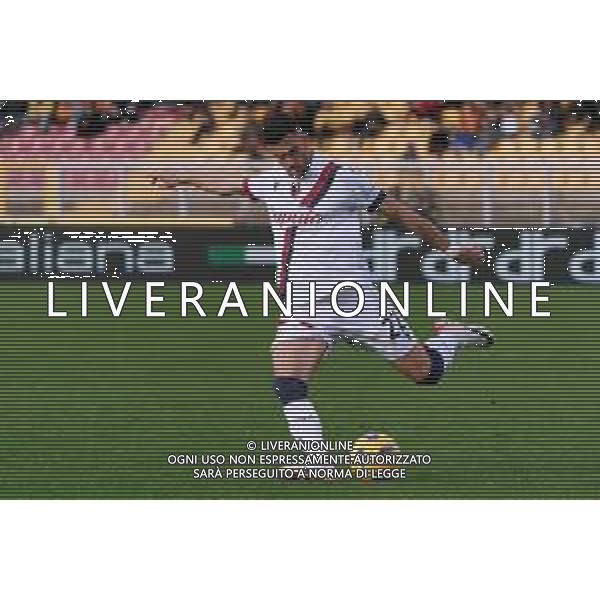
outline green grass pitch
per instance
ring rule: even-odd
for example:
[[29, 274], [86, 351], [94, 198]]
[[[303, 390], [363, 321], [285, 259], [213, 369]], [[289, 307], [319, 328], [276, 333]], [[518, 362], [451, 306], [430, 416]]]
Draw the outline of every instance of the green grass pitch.
[[[596, 312], [597, 287], [555, 285], [549, 292], [552, 318], [530, 318], [528, 289], [518, 288], [514, 318], [506, 318], [496, 309], [492, 317], [483, 319], [481, 294], [473, 293], [468, 320], [494, 329], [498, 343], [489, 350], [466, 350], [439, 387], [415, 386], [396, 374], [383, 359], [355, 347], [342, 345], [324, 361], [312, 384], [312, 398], [321, 412], [329, 439], [351, 440], [370, 430], [392, 434], [403, 450], [431, 453], [431, 466], [409, 467], [407, 480], [365, 483], [356, 481], [194, 480], [191, 466], [168, 466], [165, 459], [170, 452], [244, 453], [246, 441], [287, 439], [286, 427], [271, 389], [269, 350], [275, 319], [230, 317], [179, 317], [178, 283], [167, 284], [164, 318], [144, 318], [143, 282], [135, 283], [122, 317], [114, 319], [94, 281], [88, 317], [48, 318], [46, 314], [46, 282], [2, 283], [2, 314], [0, 440], [0, 497], [32, 499], [265, 499], [314, 498], [318, 499], [594, 498], [600, 497], [599, 327]], [[425, 336], [431, 320], [424, 317], [424, 298], [421, 288], [411, 304], [413, 327]], [[57, 282], [58, 307], [78, 308], [78, 284]], [[457, 286], [440, 289], [438, 305], [452, 313], [458, 309]], [[251, 315], [260, 314], [259, 286], [241, 286]], [[210, 287], [203, 303], [208, 313], [215, 313], [224, 285]]]

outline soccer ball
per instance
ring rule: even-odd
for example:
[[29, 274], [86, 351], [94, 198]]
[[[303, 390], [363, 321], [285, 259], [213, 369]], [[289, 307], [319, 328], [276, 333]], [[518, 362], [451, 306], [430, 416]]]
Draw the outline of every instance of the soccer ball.
[[376, 478], [379, 479], [385, 470], [394, 468], [393, 464], [386, 462], [385, 455], [400, 452], [400, 448], [392, 438], [385, 434], [370, 432], [357, 439], [353, 444], [353, 448], [351, 454], [351, 467], [356, 477], [363, 481], [370, 481]]

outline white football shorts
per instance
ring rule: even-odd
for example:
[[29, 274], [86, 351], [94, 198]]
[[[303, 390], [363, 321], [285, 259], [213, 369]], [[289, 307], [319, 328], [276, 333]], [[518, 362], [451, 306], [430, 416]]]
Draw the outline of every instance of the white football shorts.
[[[282, 317], [277, 330], [274, 346], [304, 338], [317, 338], [323, 340], [331, 348], [337, 340], [342, 340], [361, 345], [384, 356], [387, 360], [394, 360], [403, 356], [413, 349], [417, 341], [411, 328], [394, 306], [388, 305], [385, 318], [380, 315], [379, 298], [378, 290], [373, 286], [362, 286], [365, 293], [365, 306], [358, 315], [351, 317], [340, 316], [334, 311], [329, 297], [317, 298], [315, 305], [315, 316], [309, 316], [308, 304], [294, 307], [293, 317]], [[338, 307], [345, 312], [352, 312], [357, 306], [357, 294], [353, 289], [341, 290], [338, 296]]]

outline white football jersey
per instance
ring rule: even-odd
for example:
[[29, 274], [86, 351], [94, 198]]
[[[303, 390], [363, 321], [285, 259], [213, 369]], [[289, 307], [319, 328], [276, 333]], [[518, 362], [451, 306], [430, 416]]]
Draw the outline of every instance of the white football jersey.
[[361, 284], [370, 282], [372, 277], [363, 249], [361, 211], [374, 211], [383, 198], [385, 193], [369, 184], [365, 176], [351, 169], [314, 154], [309, 169], [300, 179], [292, 177], [281, 167], [277, 165], [246, 181], [245, 193], [254, 200], [264, 202], [268, 211], [278, 257], [277, 276], [279, 290], [284, 295], [287, 282], [292, 282], [294, 305], [308, 303], [308, 281], [315, 281], [317, 297], [329, 294], [334, 286], [341, 281], [350, 280]]

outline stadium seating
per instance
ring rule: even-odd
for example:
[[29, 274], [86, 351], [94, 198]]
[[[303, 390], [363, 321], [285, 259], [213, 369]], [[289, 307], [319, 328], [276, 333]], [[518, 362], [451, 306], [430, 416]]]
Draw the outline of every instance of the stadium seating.
[[[563, 103], [567, 117], [558, 134], [543, 104], [536, 102], [510, 103], [512, 125], [505, 130], [489, 129], [494, 118], [478, 118], [486, 112], [485, 103], [439, 103], [442, 111], [419, 116], [409, 102], [379, 101], [323, 102], [314, 120], [315, 146], [326, 156], [365, 171], [378, 186], [398, 188], [408, 197], [423, 189], [435, 196], [442, 221], [447, 225], [538, 226], [546, 221], [588, 223], [599, 219], [599, 180], [594, 174], [594, 164], [600, 154], [600, 134], [590, 129], [594, 124], [587, 116], [568, 111], [569, 103]], [[171, 215], [191, 214], [201, 220], [204, 201], [189, 190], [159, 191], [147, 173], [169, 164], [212, 170], [213, 176], [227, 179], [237, 166], [249, 171], [263, 166], [256, 150], [256, 134], [271, 108], [266, 104], [228, 101], [208, 102], [212, 123], [207, 127], [205, 115], [168, 103], [146, 107], [137, 120], [117, 120], [110, 102], [95, 103], [95, 110], [113, 116], [99, 134], [83, 137], [77, 134], [76, 117], [83, 110], [80, 103], [37, 101], [28, 103], [27, 116], [0, 138], [0, 210], [11, 216], [41, 214], [56, 218], [82, 213], [110, 218], [144, 214]], [[447, 144], [431, 146], [434, 134]], [[487, 134], [476, 129], [488, 126]]]

